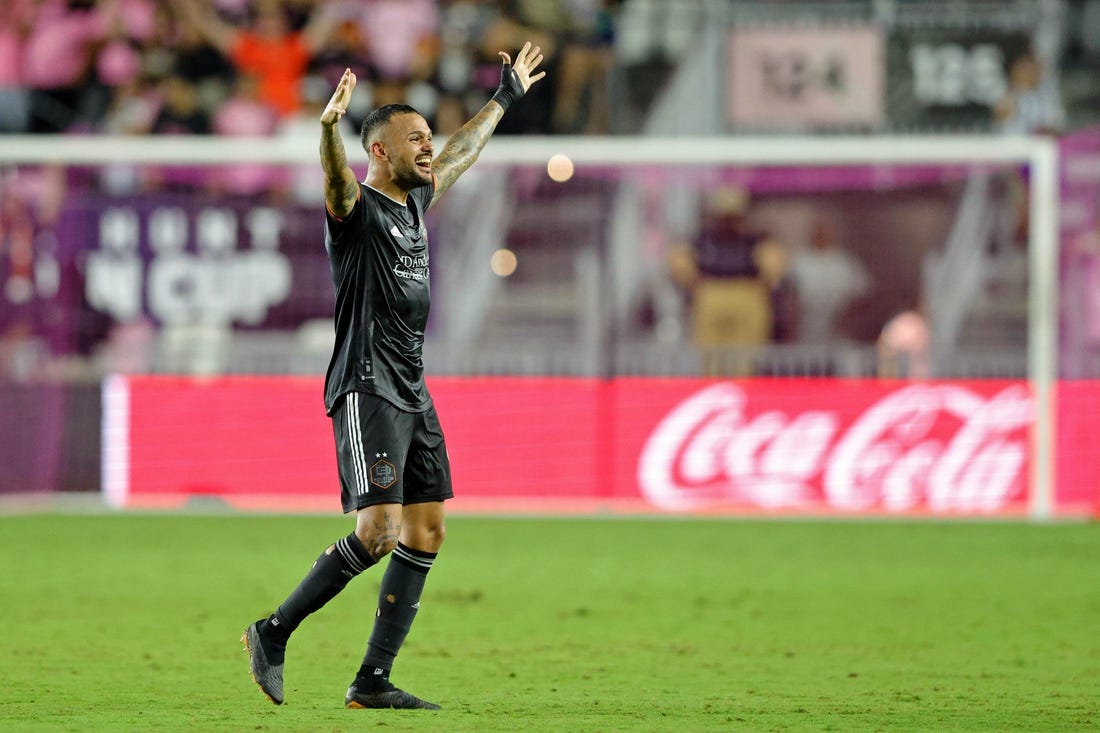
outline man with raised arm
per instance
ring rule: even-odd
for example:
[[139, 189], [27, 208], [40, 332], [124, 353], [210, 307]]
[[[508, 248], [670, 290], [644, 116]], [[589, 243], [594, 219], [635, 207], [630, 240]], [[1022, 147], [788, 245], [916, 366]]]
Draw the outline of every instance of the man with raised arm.
[[273, 703], [283, 703], [283, 666], [287, 639], [303, 620], [340, 592], [354, 577], [391, 555], [380, 586], [377, 610], [365, 657], [344, 699], [348, 708], [439, 708], [392, 685], [389, 673], [417, 612], [423, 584], [444, 540], [444, 500], [453, 497], [449, 463], [443, 433], [424, 379], [422, 350], [429, 307], [429, 251], [423, 213], [473, 164], [509, 106], [546, 73], [534, 73], [544, 56], [527, 42], [513, 62], [505, 52], [500, 85], [490, 101], [450, 138], [435, 160], [432, 134], [424, 117], [407, 105], [389, 105], [372, 111], [362, 123], [361, 141], [370, 158], [365, 181], [359, 182], [347, 162], [337, 123], [346, 111], [357, 78], [348, 68], [321, 116], [321, 160], [325, 177], [326, 243], [336, 290], [334, 351], [326, 375], [325, 404], [334, 428], [343, 510], [356, 513], [355, 531], [326, 548], [298, 586], [271, 616], [249, 625], [243, 636], [254, 680]]

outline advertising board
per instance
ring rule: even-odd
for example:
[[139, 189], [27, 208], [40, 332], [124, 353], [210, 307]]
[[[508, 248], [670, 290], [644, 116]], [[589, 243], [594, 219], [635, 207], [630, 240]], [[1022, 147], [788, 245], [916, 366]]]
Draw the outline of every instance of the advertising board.
[[[445, 378], [429, 380], [448, 441], [456, 492], [453, 511], [573, 513], [594, 511], [689, 514], [787, 514], [1024, 515], [1029, 507], [1034, 402], [1026, 382], [1011, 380], [905, 382], [880, 380], [780, 379], [727, 380], [638, 378], [608, 380], [561, 378]], [[176, 506], [194, 500], [214, 500], [238, 507], [337, 511], [339, 493], [331, 426], [321, 407], [319, 379], [242, 377], [202, 380], [172, 377], [119, 377], [105, 390], [105, 490], [111, 503], [121, 506]], [[1100, 384], [1082, 382], [1066, 385], [1074, 394], [1061, 406], [1058, 465], [1067, 466], [1054, 497], [1055, 513], [1089, 511], [1097, 501], [1092, 479], [1100, 465], [1100, 452], [1091, 447], [1100, 424]]]

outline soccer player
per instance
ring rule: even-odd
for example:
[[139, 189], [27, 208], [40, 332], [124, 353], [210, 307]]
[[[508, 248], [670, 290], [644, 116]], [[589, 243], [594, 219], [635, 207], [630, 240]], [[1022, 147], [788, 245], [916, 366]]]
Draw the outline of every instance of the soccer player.
[[336, 291], [334, 352], [326, 374], [325, 407], [333, 422], [344, 512], [356, 511], [355, 531], [326, 548], [300, 583], [273, 614], [250, 625], [243, 636], [253, 678], [272, 703], [283, 703], [283, 669], [287, 639], [303, 620], [338, 594], [350, 580], [391, 554], [380, 587], [377, 612], [363, 662], [344, 698], [348, 708], [439, 708], [392, 685], [389, 672], [417, 614], [421, 592], [444, 538], [444, 500], [453, 497], [445, 440], [423, 376], [422, 350], [429, 305], [429, 255], [423, 214], [475, 161], [507, 109], [546, 73], [535, 71], [543, 59], [539, 47], [526, 43], [513, 63], [505, 52], [500, 85], [489, 102], [451, 137], [435, 160], [432, 134], [425, 119], [409, 105], [387, 105], [371, 112], [362, 124], [361, 141], [370, 158], [365, 181], [359, 182], [347, 162], [338, 127], [357, 80], [348, 68], [321, 116], [320, 156], [325, 177], [326, 241]]

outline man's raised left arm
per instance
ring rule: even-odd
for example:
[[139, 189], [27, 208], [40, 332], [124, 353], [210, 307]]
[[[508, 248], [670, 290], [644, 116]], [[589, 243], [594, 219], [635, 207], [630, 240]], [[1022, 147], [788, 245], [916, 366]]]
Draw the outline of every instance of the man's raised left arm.
[[504, 59], [500, 84], [494, 95], [479, 112], [450, 137], [442, 150], [433, 163], [433, 170], [436, 180], [436, 186], [431, 204], [435, 203], [476, 160], [509, 106], [523, 96], [531, 85], [545, 76], [545, 71], [533, 73], [543, 60], [540, 48], [527, 42], [518, 53], [514, 65], [507, 53], [499, 52]]

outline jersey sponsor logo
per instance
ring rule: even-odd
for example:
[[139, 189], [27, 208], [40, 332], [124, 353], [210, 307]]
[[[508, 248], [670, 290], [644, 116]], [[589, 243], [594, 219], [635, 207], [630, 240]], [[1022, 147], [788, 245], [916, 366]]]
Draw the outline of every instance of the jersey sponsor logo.
[[394, 274], [402, 278], [420, 281], [426, 281], [429, 276], [429, 257], [427, 253], [415, 256], [405, 255], [399, 255], [396, 259], [393, 269]]
[[396, 470], [394, 465], [386, 460], [379, 460], [370, 467], [369, 478], [370, 476], [370, 483], [383, 489], [387, 489], [396, 483]]

